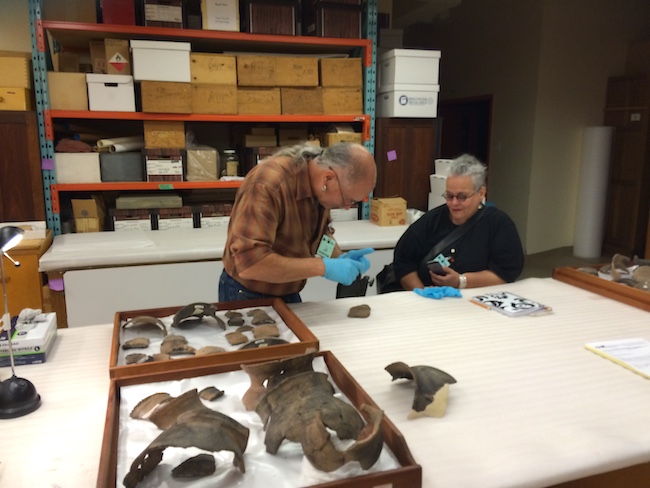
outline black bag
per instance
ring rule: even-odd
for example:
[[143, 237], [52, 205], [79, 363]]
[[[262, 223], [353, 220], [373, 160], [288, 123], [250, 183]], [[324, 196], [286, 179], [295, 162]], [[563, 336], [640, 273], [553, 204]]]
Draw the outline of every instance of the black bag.
[[374, 279], [367, 276], [363, 276], [359, 275], [355, 281], [350, 285], [344, 285], [340, 283], [337, 285], [337, 289], [336, 298], [361, 297], [366, 296], [367, 288], [374, 283]]
[[377, 288], [377, 293], [380, 294], [393, 292], [398, 291], [404, 291], [400, 283], [396, 276], [393, 263], [392, 264], [385, 265], [382, 271], [378, 273], [376, 278]]

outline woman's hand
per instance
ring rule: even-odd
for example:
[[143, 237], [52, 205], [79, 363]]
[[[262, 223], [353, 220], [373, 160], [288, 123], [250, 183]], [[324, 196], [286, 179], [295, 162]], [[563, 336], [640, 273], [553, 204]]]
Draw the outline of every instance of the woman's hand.
[[435, 286], [448, 286], [458, 288], [460, 279], [459, 277], [460, 275], [454, 270], [446, 266], [442, 266], [442, 269], [445, 274], [438, 274], [428, 271], [432, 281]]

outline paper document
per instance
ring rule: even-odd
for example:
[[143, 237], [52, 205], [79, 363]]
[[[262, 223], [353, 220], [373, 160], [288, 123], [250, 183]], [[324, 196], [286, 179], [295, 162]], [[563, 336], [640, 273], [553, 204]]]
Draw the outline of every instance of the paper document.
[[597, 342], [588, 343], [584, 346], [589, 350], [604, 357], [649, 379], [650, 379], [650, 341], [642, 338], [625, 339]]

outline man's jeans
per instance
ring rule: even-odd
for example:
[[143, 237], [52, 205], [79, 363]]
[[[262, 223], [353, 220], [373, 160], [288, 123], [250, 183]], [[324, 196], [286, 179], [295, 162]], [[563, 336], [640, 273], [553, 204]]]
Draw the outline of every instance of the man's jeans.
[[[229, 275], [224, 270], [220, 277], [219, 283], [218, 298], [219, 302], [227, 302], [245, 300], [250, 300], [264, 298], [275, 298], [278, 296], [267, 294], [259, 293], [246, 288]], [[287, 295], [278, 297], [287, 303], [298, 303], [302, 302], [299, 292]]]

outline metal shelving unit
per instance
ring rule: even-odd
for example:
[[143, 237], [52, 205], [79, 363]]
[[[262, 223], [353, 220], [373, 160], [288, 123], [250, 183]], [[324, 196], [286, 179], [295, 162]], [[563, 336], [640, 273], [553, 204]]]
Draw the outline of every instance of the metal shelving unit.
[[[54, 142], [53, 120], [74, 119], [99, 120], [130, 120], [134, 121], [155, 120], [224, 123], [331, 123], [350, 122], [362, 124], [364, 144], [374, 153], [375, 84], [376, 68], [377, 0], [366, 0], [365, 38], [361, 39], [263, 35], [233, 32], [153, 27], [47, 21], [41, 19], [41, 0], [29, 0], [29, 6], [32, 40], [32, 54], [46, 209], [48, 227], [56, 234], [61, 234], [59, 192], [130, 190], [204, 189], [238, 188], [239, 182], [179, 182], [162, 184], [155, 182], [73, 184], [57, 184], [54, 169]], [[107, 112], [50, 110], [47, 83], [46, 32], [51, 32], [54, 37], [64, 45], [74, 47], [87, 46], [90, 39], [106, 36], [129, 39], [183, 40], [193, 42], [193, 49], [207, 52], [222, 50], [250, 50], [253, 46], [256, 51], [313, 54], [338, 52], [362, 56], [364, 68], [364, 114], [352, 115], [234, 115], [170, 114], [131, 112]], [[369, 206], [366, 202], [362, 208], [363, 218], [369, 218]]]

